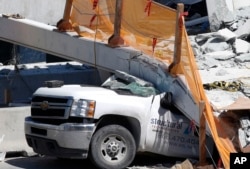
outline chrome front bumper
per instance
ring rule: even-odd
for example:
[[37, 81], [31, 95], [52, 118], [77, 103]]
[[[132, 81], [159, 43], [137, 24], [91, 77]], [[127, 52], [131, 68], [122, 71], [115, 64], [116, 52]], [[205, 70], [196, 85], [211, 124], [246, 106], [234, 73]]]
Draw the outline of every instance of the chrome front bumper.
[[66, 123], [59, 125], [54, 125], [34, 122], [29, 116], [25, 120], [25, 134], [28, 145], [33, 148], [34, 152], [41, 154], [55, 156], [59, 157], [74, 158], [87, 158], [87, 155], [91, 139], [95, 129], [95, 123], [89, 124], [70, 123]]

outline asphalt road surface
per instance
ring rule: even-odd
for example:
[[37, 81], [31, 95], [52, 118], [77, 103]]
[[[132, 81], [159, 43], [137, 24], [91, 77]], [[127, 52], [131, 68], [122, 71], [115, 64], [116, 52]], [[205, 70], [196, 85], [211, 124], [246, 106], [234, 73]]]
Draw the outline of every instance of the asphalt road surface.
[[[31, 157], [8, 157], [2, 162], [0, 162], [0, 169], [96, 169], [96, 167], [89, 161], [91, 160], [83, 160], [63, 159], [65, 160], [55, 158], [53, 157], [37, 156], [33, 156]], [[127, 168], [130, 169], [152, 169], [152, 167], [156, 169], [169, 169], [175, 163], [177, 159], [175, 159], [170, 158], [162, 156], [142, 155], [137, 155], [133, 163]]]

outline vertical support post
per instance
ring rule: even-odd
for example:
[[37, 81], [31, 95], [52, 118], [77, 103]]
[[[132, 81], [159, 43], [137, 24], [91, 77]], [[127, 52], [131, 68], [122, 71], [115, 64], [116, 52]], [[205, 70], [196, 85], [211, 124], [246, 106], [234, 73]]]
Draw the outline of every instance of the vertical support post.
[[123, 4], [122, 0], [116, 0], [116, 8], [115, 15], [114, 30], [114, 35], [116, 35], [120, 36], [121, 23], [122, 11], [122, 4]]
[[114, 31], [113, 35], [109, 38], [108, 43], [111, 47], [116, 47], [122, 45], [124, 45], [124, 41], [121, 37], [120, 34], [121, 26], [122, 12], [123, 0], [116, 0], [115, 18], [114, 25]]
[[180, 3], [177, 4], [176, 18], [176, 22], [175, 35], [175, 39], [174, 54], [173, 61], [169, 67], [169, 73], [173, 67], [180, 62], [181, 58], [181, 46], [182, 40], [183, 26], [183, 22], [181, 21], [182, 19], [182, 15], [184, 11], [184, 4]]
[[204, 101], [200, 101], [202, 102], [199, 102], [199, 109], [200, 119], [199, 136], [199, 157], [200, 157], [199, 161], [199, 165], [201, 166], [206, 164], [206, 146], [205, 148], [206, 142], [206, 122], [205, 118], [204, 113], [205, 102]]
[[63, 18], [58, 21], [57, 23], [57, 27], [59, 31], [63, 32], [68, 31], [72, 31], [73, 29], [72, 25], [70, 21], [70, 13], [71, 15], [72, 4], [73, 0], [66, 0], [64, 12]]
[[11, 93], [9, 89], [4, 89], [4, 104], [6, 104], [10, 103], [11, 99]]
[[68, 21], [69, 21], [70, 17], [71, 10], [72, 8], [72, 4], [73, 0], [66, 0], [65, 7], [64, 11], [63, 20]]

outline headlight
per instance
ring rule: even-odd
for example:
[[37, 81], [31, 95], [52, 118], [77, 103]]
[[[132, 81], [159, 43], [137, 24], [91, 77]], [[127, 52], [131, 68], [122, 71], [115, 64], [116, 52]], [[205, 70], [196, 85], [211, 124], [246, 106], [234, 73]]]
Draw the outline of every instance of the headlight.
[[94, 117], [95, 105], [95, 101], [80, 99], [78, 100], [74, 100], [71, 110], [70, 116], [79, 117], [85, 117], [92, 118]]

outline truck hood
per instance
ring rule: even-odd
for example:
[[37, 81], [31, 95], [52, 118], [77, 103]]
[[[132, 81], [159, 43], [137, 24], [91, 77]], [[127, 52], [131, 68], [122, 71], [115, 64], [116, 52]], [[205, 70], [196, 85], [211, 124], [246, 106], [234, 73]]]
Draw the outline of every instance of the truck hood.
[[102, 87], [79, 85], [63, 85], [65, 86], [53, 88], [43, 87], [42, 87], [36, 90], [36, 91], [34, 94], [34, 96], [38, 95], [43, 96], [55, 96], [78, 98], [82, 97], [87, 96], [87, 97], [97, 95], [117, 95], [117, 93], [109, 89], [102, 88]]

